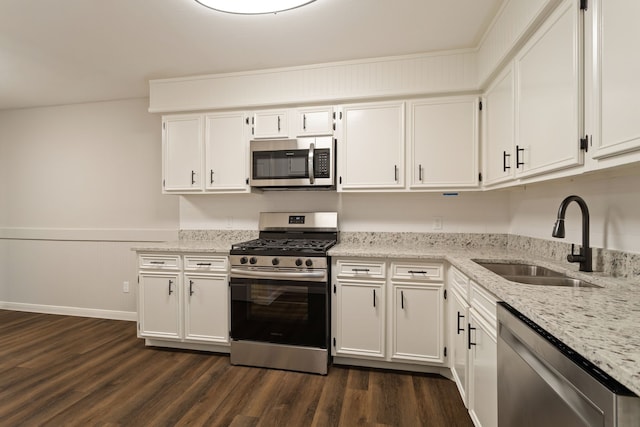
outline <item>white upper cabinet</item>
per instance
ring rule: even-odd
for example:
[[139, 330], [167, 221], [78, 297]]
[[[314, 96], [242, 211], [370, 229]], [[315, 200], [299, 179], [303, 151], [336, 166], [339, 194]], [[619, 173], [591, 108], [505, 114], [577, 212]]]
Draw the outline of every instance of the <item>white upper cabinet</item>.
[[516, 80], [516, 126], [515, 173], [518, 178], [545, 173], [581, 164], [583, 159], [580, 141], [583, 126], [582, 91], [582, 13], [576, 0], [565, 0], [537, 31], [515, 58]]
[[494, 81], [489, 87], [485, 93], [483, 104], [483, 141], [484, 145], [483, 156], [483, 184], [487, 186], [507, 181], [513, 178], [515, 169], [514, 118], [515, 101], [514, 96], [514, 75], [512, 66], [508, 66]]
[[334, 130], [334, 126], [333, 107], [311, 107], [309, 108], [302, 108], [296, 109], [294, 113], [295, 119], [295, 136], [309, 136], [332, 135]]
[[343, 191], [348, 190], [368, 190], [403, 189], [404, 183], [405, 102], [386, 102], [384, 103], [374, 103], [347, 105], [342, 108], [342, 119], [338, 121], [339, 134], [338, 163], [338, 189]]
[[170, 192], [188, 192], [202, 189], [203, 180], [202, 173], [202, 163], [203, 133], [202, 129], [203, 117], [199, 115], [178, 115], [163, 117], [163, 191]]
[[592, 0], [590, 4], [591, 24], [589, 33], [592, 41], [591, 64], [593, 72], [591, 89], [592, 93], [594, 115], [592, 125], [592, 157], [599, 159], [618, 154], [640, 149], [640, 118], [638, 106], [638, 97], [640, 93], [640, 56], [637, 52], [640, 33], [638, 22], [640, 18], [640, 2], [624, 0]]
[[232, 113], [207, 114], [205, 118], [205, 189], [211, 191], [227, 191], [240, 192], [249, 191], [248, 178], [248, 139], [245, 133], [247, 128], [246, 122], [246, 114], [236, 112]]
[[479, 106], [477, 97], [451, 97], [414, 101], [409, 103], [410, 113], [408, 126], [411, 148], [410, 159], [411, 170], [409, 174], [410, 188], [426, 188], [449, 189], [477, 187], [479, 163], [478, 154], [478, 114]]
[[240, 192], [248, 192], [248, 145], [246, 117], [244, 113], [228, 113], [174, 115], [163, 117], [163, 191], [167, 193]]
[[288, 119], [289, 111], [287, 110], [266, 110], [262, 111], [255, 111], [252, 117], [252, 139], [286, 138], [289, 137]]

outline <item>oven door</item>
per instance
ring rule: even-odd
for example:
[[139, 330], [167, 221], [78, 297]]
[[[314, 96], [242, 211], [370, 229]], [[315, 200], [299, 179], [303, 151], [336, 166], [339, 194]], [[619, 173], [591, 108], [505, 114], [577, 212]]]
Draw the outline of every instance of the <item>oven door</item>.
[[321, 348], [326, 349], [328, 345], [328, 282], [319, 282], [239, 278], [232, 277], [230, 282], [231, 286], [231, 336], [234, 341], [244, 340]]

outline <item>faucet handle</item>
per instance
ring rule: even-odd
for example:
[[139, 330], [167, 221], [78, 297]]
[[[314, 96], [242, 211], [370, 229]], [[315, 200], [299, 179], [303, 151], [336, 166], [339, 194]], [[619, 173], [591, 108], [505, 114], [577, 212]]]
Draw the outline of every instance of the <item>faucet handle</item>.
[[567, 255], [567, 261], [572, 262], [583, 262], [585, 258], [583, 255], [583, 251], [582, 247], [576, 255], [575, 250], [575, 244], [571, 243], [571, 254]]

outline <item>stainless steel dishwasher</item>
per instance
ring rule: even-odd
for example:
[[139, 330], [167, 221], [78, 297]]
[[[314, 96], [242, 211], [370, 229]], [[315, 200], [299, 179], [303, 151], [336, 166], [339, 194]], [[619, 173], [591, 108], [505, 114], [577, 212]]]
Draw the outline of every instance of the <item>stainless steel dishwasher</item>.
[[601, 370], [509, 305], [501, 301], [497, 307], [498, 329], [498, 421], [500, 427], [582, 427], [586, 426], [621, 427], [640, 427], [640, 398]]

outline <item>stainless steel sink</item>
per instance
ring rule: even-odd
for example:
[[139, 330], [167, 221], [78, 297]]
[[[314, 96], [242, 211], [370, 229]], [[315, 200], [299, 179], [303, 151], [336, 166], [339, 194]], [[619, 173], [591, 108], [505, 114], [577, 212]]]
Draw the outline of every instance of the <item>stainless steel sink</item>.
[[493, 262], [486, 262], [474, 260], [474, 262], [508, 280], [514, 282], [526, 284], [546, 286], [582, 287], [599, 288], [602, 287], [583, 280], [570, 277], [565, 274], [538, 265], [517, 263], [517, 264]]

